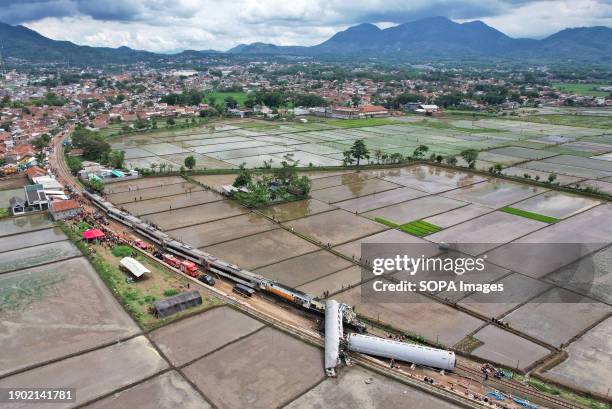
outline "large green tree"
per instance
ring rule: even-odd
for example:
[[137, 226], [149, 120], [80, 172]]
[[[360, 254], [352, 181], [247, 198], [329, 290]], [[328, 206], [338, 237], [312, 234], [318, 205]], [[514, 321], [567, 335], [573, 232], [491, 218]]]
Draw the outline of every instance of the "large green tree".
[[474, 149], [465, 149], [467, 150], [463, 150], [460, 154], [461, 156], [468, 165], [469, 168], [472, 169], [476, 166], [475, 165], [479, 153], [478, 150]]
[[251, 182], [252, 178], [251, 177], [251, 172], [247, 169], [245, 164], [244, 163], [240, 165], [240, 171], [233, 184], [233, 186], [238, 188], [247, 186], [252, 183]]
[[82, 169], [82, 161], [80, 158], [76, 157], [67, 157], [66, 159], [66, 163], [70, 170], [75, 174]]
[[71, 137], [71, 142], [72, 146], [83, 150], [83, 157], [88, 160], [100, 161], [107, 157], [110, 152], [111, 148], [110, 146], [99, 133], [83, 128], [77, 128], [73, 133]]
[[47, 146], [51, 139], [49, 135], [47, 134], [43, 134], [37, 138], [32, 141], [32, 145], [37, 151], [42, 152], [43, 149]]
[[429, 150], [428, 146], [424, 145], [419, 145], [413, 152], [413, 159], [418, 160], [422, 159], [424, 157], [425, 153], [429, 151]]
[[186, 167], [191, 170], [195, 167], [196, 163], [196, 158], [195, 160], [194, 156], [190, 155], [185, 158], [184, 163], [185, 167]]
[[351, 155], [356, 161], [356, 165], [359, 166], [361, 159], [370, 159], [369, 151], [365, 143], [361, 138], [355, 141], [350, 150]]
[[120, 169], [124, 167], [125, 153], [125, 151], [121, 150], [112, 150], [109, 154], [109, 163], [112, 167], [116, 168], [120, 168]]

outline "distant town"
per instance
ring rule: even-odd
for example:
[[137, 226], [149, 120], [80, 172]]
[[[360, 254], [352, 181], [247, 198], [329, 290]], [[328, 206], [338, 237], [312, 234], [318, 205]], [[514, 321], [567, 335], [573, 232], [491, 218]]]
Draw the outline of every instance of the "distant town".
[[286, 120], [311, 115], [332, 118], [352, 119], [403, 115], [407, 113], [438, 115], [445, 110], [484, 113], [505, 117], [523, 116], [530, 111], [562, 107], [600, 108], [612, 105], [612, 85], [589, 77], [569, 80], [542, 67], [516, 70], [487, 69], [475, 72], [470, 69], [437, 69], [433, 67], [402, 68], [367, 66], [353, 68], [338, 64], [290, 62], [286, 63], [259, 61], [216, 64], [214, 60], [201, 62], [210, 68], [196, 70], [135, 67], [113, 67], [112, 72], [92, 68], [70, 69], [50, 66], [22, 72], [11, 70], [0, 75], [0, 154], [5, 174], [13, 166], [36, 157], [35, 140], [44, 135], [52, 136], [78, 125], [95, 130], [107, 130], [113, 123], [118, 131], [135, 131], [170, 126], [178, 120], [181, 124], [213, 117], [255, 117], [273, 120]]

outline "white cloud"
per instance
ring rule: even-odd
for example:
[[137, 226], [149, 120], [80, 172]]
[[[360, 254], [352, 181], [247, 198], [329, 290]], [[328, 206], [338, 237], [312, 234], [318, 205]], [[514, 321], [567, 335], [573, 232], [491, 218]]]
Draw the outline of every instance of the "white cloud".
[[510, 9], [506, 14], [483, 18], [483, 21], [512, 37], [518, 37], [541, 38], [569, 27], [594, 26], [612, 26], [612, 6], [610, 2], [591, 0], [551, 0], [527, 4]]
[[[161, 52], [185, 49], [227, 49], [240, 43], [267, 42], [283, 45], [313, 45], [325, 40], [338, 31], [361, 22], [380, 22], [382, 28], [423, 17], [442, 15], [461, 21], [480, 19], [511, 36], [518, 37], [542, 37], [569, 26], [612, 25], [612, 5], [609, 0], [494, 0], [484, 2], [480, 0], [413, 0], [409, 3], [403, 0], [291, 0], [235, 0], [231, 2], [203, 0], [37, 0], [26, 4], [27, 15], [22, 16], [27, 26], [51, 38], [71, 41], [80, 44], [117, 47], [124, 45], [134, 48]], [[19, 20], [18, 9], [9, 7], [4, 15], [0, 6], [0, 20], [10, 17], [15, 21]], [[47, 17], [41, 8], [45, 6], [49, 8]]]
[[199, 19], [166, 24], [153, 25], [142, 21], [125, 22], [103, 21], [94, 20], [89, 17], [66, 17], [60, 18], [52, 17], [26, 24], [28, 27], [50, 38], [71, 41], [77, 44], [112, 47], [128, 46], [135, 49], [163, 52], [187, 49], [213, 49], [224, 50], [241, 43], [250, 43], [256, 41], [268, 42], [283, 45], [306, 44], [316, 44], [328, 38], [337, 31], [346, 28], [342, 26], [301, 26], [297, 27], [273, 26], [263, 23], [244, 25], [236, 24], [229, 21], [224, 24], [202, 24]]

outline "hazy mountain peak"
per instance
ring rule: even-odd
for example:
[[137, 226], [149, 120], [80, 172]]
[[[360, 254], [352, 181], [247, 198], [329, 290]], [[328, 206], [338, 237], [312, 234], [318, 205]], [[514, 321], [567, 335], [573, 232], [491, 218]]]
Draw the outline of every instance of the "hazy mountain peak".
[[[359, 24], [337, 33], [321, 44], [309, 47], [295, 46], [281, 46], [260, 42], [249, 44], [239, 44], [226, 52], [231, 54], [298, 55], [344, 57], [377, 57], [423, 59], [450, 58], [524, 58], [544, 60], [563, 60], [608, 62], [612, 59], [612, 29], [605, 27], [587, 27], [567, 28], [542, 40], [514, 39], [478, 20], [459, 24], [445, 17], [436, 16], [405, 23], [384, 29], [370, 23]], [[159, 54], [135, 50], [125, 46], [114, 48], [80, 46], [67, 41], [57, 41], [49, 39], [26, 27], [0, 23], [0, 40], [3, 46], [3, 56], [35, 61], [67, 61], [76, 63], [127, 62], [159, 58]], [[175, 58], [193, 53], [177, 53]]]

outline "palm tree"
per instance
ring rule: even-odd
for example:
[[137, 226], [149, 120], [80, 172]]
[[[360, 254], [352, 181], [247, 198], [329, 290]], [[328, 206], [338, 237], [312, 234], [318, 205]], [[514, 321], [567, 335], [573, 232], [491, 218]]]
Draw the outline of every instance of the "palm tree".
[[158, 164], [156, 163], [152, 163], [150, 166], [153, 171], [154, 173], [155, 171], [155, 170], [158, 166]]

